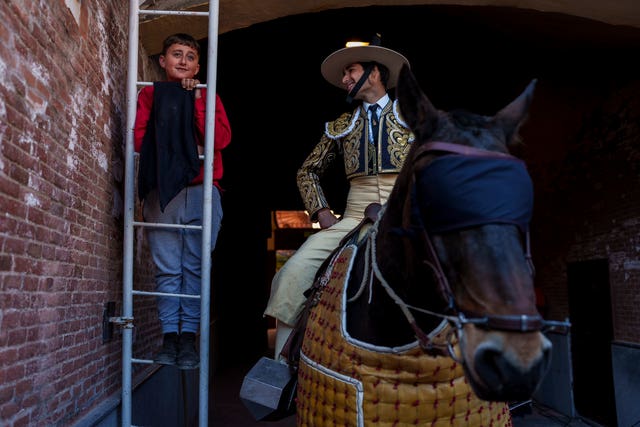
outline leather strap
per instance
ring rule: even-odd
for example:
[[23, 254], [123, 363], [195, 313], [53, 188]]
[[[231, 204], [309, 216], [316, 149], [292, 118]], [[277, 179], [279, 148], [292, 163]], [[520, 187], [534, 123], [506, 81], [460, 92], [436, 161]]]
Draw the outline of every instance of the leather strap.
[[347, 103], [351, 103], [354, 99], [355, 96], [369, 76], [373, 68], [373, 64], [369, 64], [365, 69], [363, 74], [359, 80], [349, 94], [348, 94], [346, 99]]

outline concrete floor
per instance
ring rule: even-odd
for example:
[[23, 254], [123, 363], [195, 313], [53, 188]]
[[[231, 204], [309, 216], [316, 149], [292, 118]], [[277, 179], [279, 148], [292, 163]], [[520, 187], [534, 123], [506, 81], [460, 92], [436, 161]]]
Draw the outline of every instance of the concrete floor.
[[572, 418], [556, 412], [533, 401], [531, 404], [512, 410], [512, 418], [514, 427], [559, 427], [563, 426], [568, 427], [603, 427], [598, 424], [579, 418]]
[[211, 413], [209, 417], [209, 427], [295, 427], [295, 415], [289, 417], [279, 421], [256, 421], [250, 411], [247, 409], [239, 398], [241, 386], [245, 376], [254, 364], [241, 363], [234, 365], [225, 367], [219, 370], [213, 377], [213, 387], [210, 391], [211, 399], [210, 407]]

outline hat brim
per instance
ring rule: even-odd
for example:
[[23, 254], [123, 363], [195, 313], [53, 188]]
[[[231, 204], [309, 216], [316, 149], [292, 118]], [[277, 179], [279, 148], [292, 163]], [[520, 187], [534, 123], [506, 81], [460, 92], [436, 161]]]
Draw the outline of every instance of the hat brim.
[[401, 54], [393, 50], [380, 46], [369, 46], [360, 46], [343, 48], [332, 53], [324, 60], [321, 66], [321, 72], [324, 78], [330, 83], [338, 87], [343, 88], [342, 81], [344, 68], [349, 65], [355, 63], [370, 62], [374, 61], [384, 65], [388, 68], [390, 73], [387, 87], [390, 89], [396, 86], [400, 70], [403, 64], [409, 65], [408, 60]]

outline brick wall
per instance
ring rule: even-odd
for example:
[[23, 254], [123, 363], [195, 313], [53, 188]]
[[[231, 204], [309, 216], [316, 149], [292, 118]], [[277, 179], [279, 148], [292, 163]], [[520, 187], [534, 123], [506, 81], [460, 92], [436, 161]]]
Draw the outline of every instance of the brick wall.
[[[80, 13], [76, 19], [64, 0], [6, 0], [0, 3], [0, 157], [0, 320], [0, 425], [6, 427], [67, 425], [110, 397], [119, 396], [121, 381], [121, 340], [102, 341], [103, 305], [108, 301], [117, 301], [117, 315], [120, 310], [122, 279], [122, 158], [126, 121], [126, 94], [128, 10], [125, 2], [86, 0], [78, 1]], [[152, 351], [154, 332], [158, 333], [152, 301], [143, 301], [137, 307], [137, 331], [148, 324], [151, 331], [135, 341], [134, 356], [143, 357]], [[143, 265], [136, 274], [142, 283], [148, 278], [149, 269]]]
[[[536, 208], [532, 225], [533, 253], [537, 269], [536, 283], [542, 287], [549, 303], [550, 318], [563, 319], [569, 315], [567, 279], [567, 263], [605, 258], [609, 263], [609, 279], [614, 340], [633, 343], [640, 343], [640, 153], [638, 146], [640, 139], [640, 83], [637, 78], [624, 81], [601, 78], [590, 80], [588, 85], [575, 87], [565, 82], [560, 86], [542, 88], [542, 98], [537, 99], [532, 116], [535, 120], [534, 125], [527, 128], [528, 154], [527, 160], [536, 188]], [[544, 111], [555, 111], [551, 115]]]

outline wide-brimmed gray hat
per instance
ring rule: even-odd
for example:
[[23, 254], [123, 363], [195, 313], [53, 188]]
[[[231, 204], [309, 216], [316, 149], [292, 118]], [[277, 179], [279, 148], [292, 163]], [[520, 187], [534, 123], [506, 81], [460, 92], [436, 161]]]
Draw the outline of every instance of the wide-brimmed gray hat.
[[333, 85], [342, 88], [343, 71], [345, 67], [353, 63], [376, 62], [386, 66], [390, 73], [387, 85], [389, 89], [396, 86], [400, 70], [403, 64], [409, 65], [409, 61], [401, 54], [391, 49], [376, 45], [367, 45], [363, 46], [345, 47], [334, 52], [325, 59], [321, 65], [321, 73], [326, 80]]

